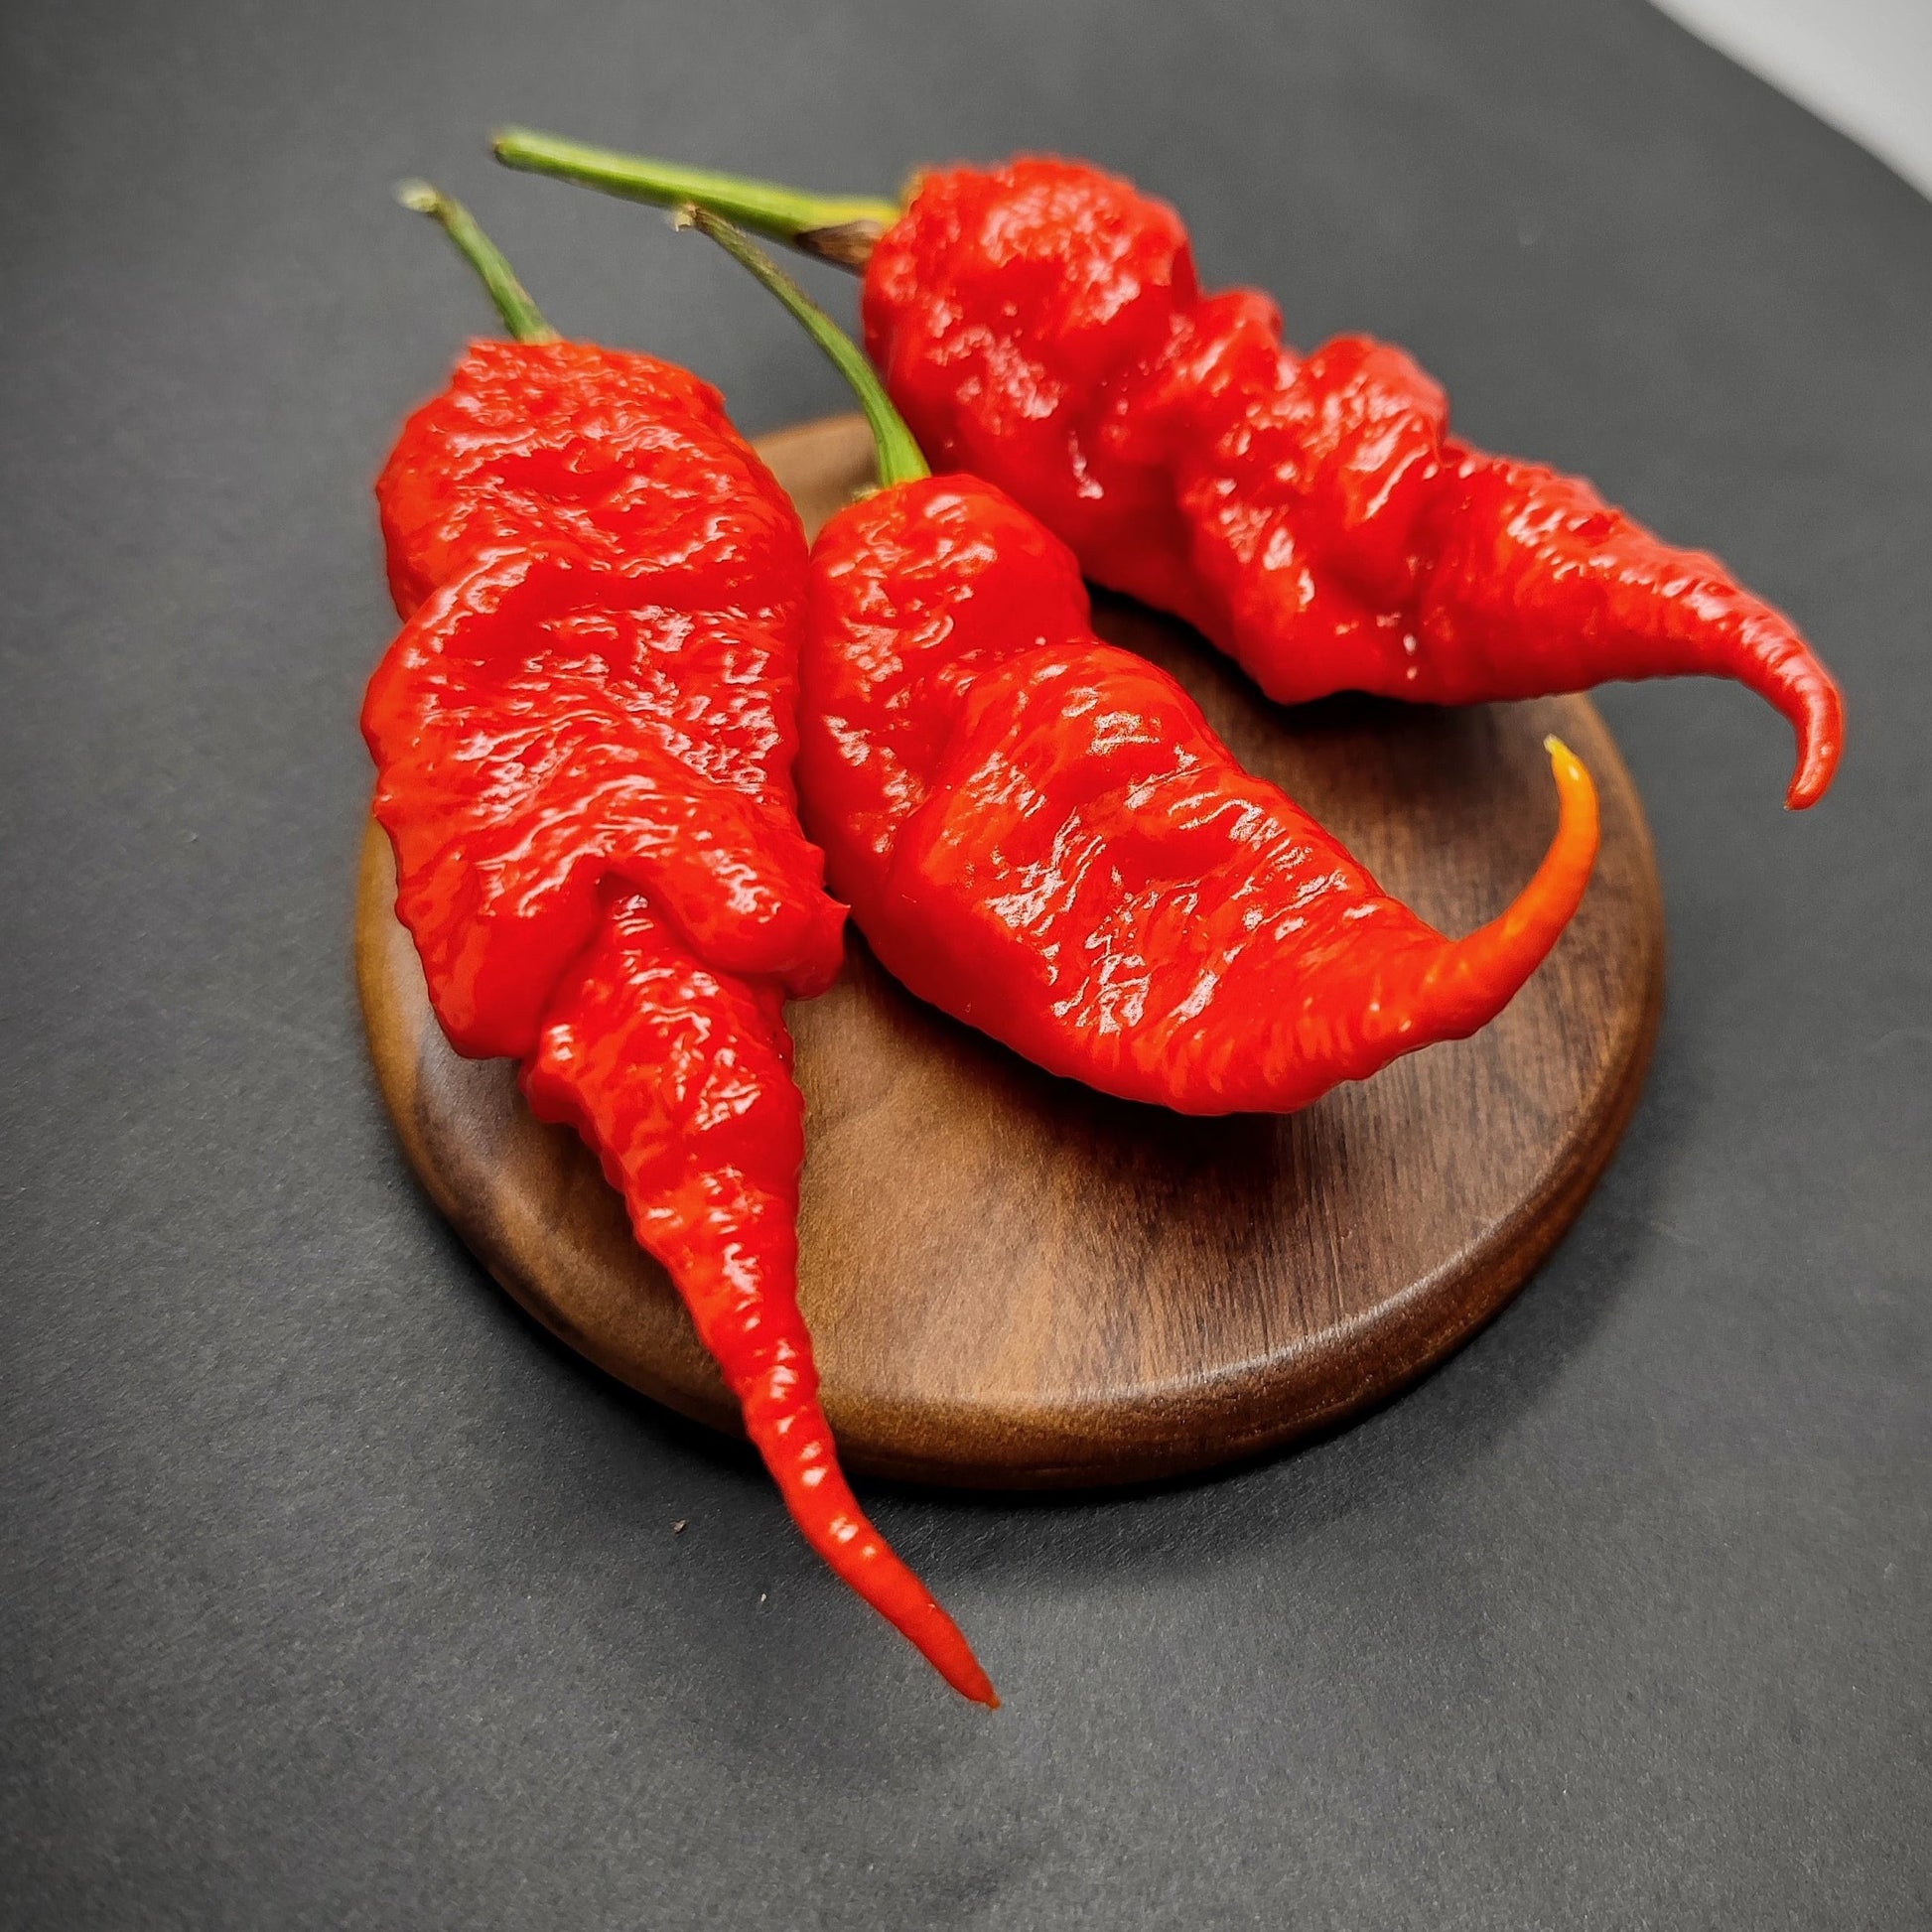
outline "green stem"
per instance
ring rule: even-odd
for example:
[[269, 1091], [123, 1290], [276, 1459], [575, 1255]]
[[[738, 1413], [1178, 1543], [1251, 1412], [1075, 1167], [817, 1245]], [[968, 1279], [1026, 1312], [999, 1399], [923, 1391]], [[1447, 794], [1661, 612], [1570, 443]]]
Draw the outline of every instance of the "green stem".
[[676, 213], [679, 227], [694, 226], [727, 250], [790, 311], [850, 384], [871, 427], [877, 451], [879, 483], [888, 487], [931, 475], [911, 432], [891, 401], [873, 367], [844, 332], [736, 226], [702, 207], [689, 204]]
[[560, 341], [558, 333], [550, 327], [502, 254], [462, 204], [423, 181], [405, 181], [396, 187], [396, 199], [406, 207], [434, 218], [480, 275], [511, 336], [522, 344], [542, 344]]
[[506, 166], [572, 181], [623, 199], [668, 207], [695, 206], [763, 235], [854, 269], [863, 266], [879, 236], [900, 217], [901, 209], [891, 202], [873, 198], [820, 196], [761, 181], [688, 167], [674, 162], [600, 148], [523, 128], [507, 128], [493, 136], [492, 151]]

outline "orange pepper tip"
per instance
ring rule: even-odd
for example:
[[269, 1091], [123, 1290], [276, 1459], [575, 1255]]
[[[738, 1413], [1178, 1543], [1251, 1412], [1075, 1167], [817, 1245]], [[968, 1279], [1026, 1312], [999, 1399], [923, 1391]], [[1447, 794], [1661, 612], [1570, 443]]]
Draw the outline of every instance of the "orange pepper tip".
[[1534, 875], [1505, 913], [1449, 948], [1462, 964], [1465, 1000], [1471, 987], [1483, 989], [1471, 1013], [1481, 1025], [1498, 1012], [1550, 950], [1579, 907], [1593, 868], [1600, 838], [1597, 792], [1587, 768], [1564, 742], [1552, 735], [1544, 740], [1559, 792], [1560, 824]]
[[1581, 905], [1598, 850], [1599, 820], [1596, 790], [1586, 767], [1560, 739], [1545, 738], [1559, 790], [1559, 826], [1535, 872], [1512, 902], [1488, 923], [1456, 940], [1443, 939], [1440, 951], [1416, 961], [1417, 978], [1401, 990], [1411, 1023], [1402, 1030], [1407, 1038], [1396, 1052], [1434, 1039], [1466, 1037], [1494, 1019], [1543, 961]]
[[1552, 901], [1565, 904], [1559, 925], [1567, 924], [1580, 904], [1594, 866], [1600, 843], [1600, 812], [1597, 791], [1587, 769], [1564, 742], [1553, 735], [1545, 740], [1559, 793], [1560, 814], [1558, 830], [1538, 875], [1546, 884]]
[[1594, 866], [1600, 838], [1599, 804], [1595, 786], [1586, 766], [1562, 740], [1551, 734], [1544, 739], [1559, 793], [1560, 816], [1557, 831], [1536, 874], [1517, 903], [1531, 915], [1531, 923], [1547, 928], [1541, 943], [1546, 950], [1576, 911]]
[[1598, 807], [1595, 787], [1586, 766], [1562, 740], [1552, 734], [1545, 737], [1544, 748], [1550, 757], [1559, 791], [1561, 816], [1556, 846], [1572, 851], [1580, 849], [1587, 841], [1589, 854], [1593, 860], [1598, 834]]

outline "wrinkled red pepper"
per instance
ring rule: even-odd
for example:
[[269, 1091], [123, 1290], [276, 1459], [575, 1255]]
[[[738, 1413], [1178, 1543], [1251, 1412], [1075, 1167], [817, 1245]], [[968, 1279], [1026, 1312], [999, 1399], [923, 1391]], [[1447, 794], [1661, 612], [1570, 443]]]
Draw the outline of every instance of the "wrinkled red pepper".
[[1345, 851], [1278, 788], [1244, 773], [1171, 675], [1093, 636], [1080, 569], [1068, 548], [999, 488], [966, 476], [933, 477], [859, 351], [734, 228], [704, 212], [691, 216], [782, 298], [852, 381], [879, 441], [881, 488], [829, 520], [814, 546], [802, 681], [799, 786], [835, 883], [880, 959], [914, 992], [1050, 1069], [1112, 1093], [1195, 1113], [1293, 1109], [1419, 1046], [1475, 1032], [1504, 1006], [1560, 936], [1586, 890], [1598, 841], [1595, 795], [1582, 764], [1552, 739], [1562, 822], [1541, 868], [1513, 906], [1475, 934], [1449, 942], [1385, 894]]
[[923, 174], [904, 206], [826, 198], [514, 131], [497, 139], [502, 160], [642, 200], [696, 204], [864, 271], [866, 345], [919, 442], [939, 463], [994, 481], [1071, 546], [1090, 579], [1182, 617], [1241, 663], [1271, 697], [1291, 703], [1346, 689], [1443, 704], [1584, 690], [1605, 680], [1699, 673], [1732, 677], [1788, 717], [1800, 744], [1787, 804], [1809, 806], [1829, 787], [1843, 744], [1839, 689], [1788, 620], [1741, 589], [1713, 557], [1667, 546], [1576, 478], [1477, 451], [1449, 434], [1447, 396], [1402, 350], [1360, 336], [1340, 337], [1304, 357], [1285, 345], [1275, 303], [1254, 290], [1201, 294], [1186, 233], [1173, 209], [1091, 166], [1044, 157]]
[[806, 555], [796, 512], [703, 382], [653, 358], [558, 341], [464, 209], [415, 188], [410, 203], [439, 218], [483, 272], [518, 342], [473, 344], [448, 390], [412, 415], [378, 485], [396, 600], [411, 616], [370, 682], [362, 725], [379, 772], [374, 809], [397, 853], [399, 913], [416, 940], [437, 1018], [460, 1052], [517, 1057], [533, 1111], [578, 1129], [624, 1197], [638, 1241], [665, 1266], [742, 1408], [745, 1424], [803, 1533], [835, 1572], [909, 1638], [959, 1692], [990, 1705], [998, 1700], [960, 1631], [866, 1520], [839, 1469], [796, 1298], [796, 1217], [804, 1126], [781, 1000], [824, 990], [842, 963], [842, 908], [822, 891], [822, 858], [799, 830], [789, 775]]

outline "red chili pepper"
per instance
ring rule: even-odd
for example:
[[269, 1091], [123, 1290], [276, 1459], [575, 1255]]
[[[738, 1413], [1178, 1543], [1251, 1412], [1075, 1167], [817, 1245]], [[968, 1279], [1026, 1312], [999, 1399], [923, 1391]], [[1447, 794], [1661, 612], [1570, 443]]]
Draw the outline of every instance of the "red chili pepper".
[[1181, 616], [1239, 661], [1271, 697], [1291, 703], [1346, 689], [1445, 704], [1581, 690], [1609, 679], [1704, 673], [1740, 680], [1788, 717], [1800, 741], [1788, 805], [1813, 804], [1830, 785], [1843, 743], [1838, 687], [1787, 619], [1741, 589], [1713, 557], [1669, 547], [1579, 481], [1539, 466], [1486, 455], [1449, 435], [1445, 393], [1400, 348], [1343, 336], [1303, 357], [1284, 345], [1276, 305], [1254, 290], [1201, 295], [1185, 230], [1172, 207], [1093, 168], [1052, 158], [1024, 158], [992, 171], [957, 167], [920, 176], [905, 206], [830, 199], [514, 131], [497, 138], [500, 159], [641, 200], [694, 203], [864, 271], [866, 344], [918, 440], [939, 461], [996, 482], [1072, 547], [1090, 579]]
[[[567, 540], [596, 560], [620, 566], [646, 555], [669, 593], [688, 580], [694, 595], [758, 613], [778, 585], [788, 591], [800, 568], [796, 511], [731, 424], [718, 391], [688, 371], [649, 355], [558, 339], [509, 269], [459, 205], [444, 202], [516, 340], [472, 342], [445, 389], [411, 414], [376, 484], [392, 592], [403, 617], [486, 550], [522, 550], [538, 538]], [[710, 526], [719, 503], [731, 505], [728, 544]]]
[[806, 553], [795, 511], [704, 383], [662, 362], [558, 341], [465, 211], [429, 189], [410, 192], [484, 272], [518, 343], [473, 345], [448, 391], [413, 415], [379, 484], [398, 603], [417, 607], [369, 684], [362, 725], [379, 771], [374, 810], [397, 851], [399, 913], [417, 941], [436, 1014], [460, 1052], [515, 1055], [534, 1112], [579, 1130], [625, 1198], [638, 1241], [665, 1266], [742, 1407], [746, 1427], [804, 1534], [833, 1570], [911, 1640], [958, 1691], [989, 1705], [998, 1700], [960, 1631], [868, 1523], [839, 1470], [796, 1299], [796, 1215], [804, 1131], [781, 999], [822, 990], [840, 969], [842, 908], [822, 892], [822, 857], [799, 830], [789, 776]]
[[1500, 1011], [1554, 943], [1583, 897], [1598, 842], [1595, 793], [1581, 763], [1552, 739], [1562, 823], [1538, 874], [1508, 912], [1466, 939], [1449, 942], [1380, 891], [1364, 870], [1284, 793], [1242, 771], [1178, 684], [1157, 666], [1094, 637], [1078, 564], [1066, 546], [996, 486], [961, 475], [934, 478], [860, 352], [734, 227], [697, 211], [690, 216], [782, 298], [852, 382], [876, 434], [882, 488], [829, 520], [814, 548], [802, 686], [799, 785], [833, 880], [879, 957], [914, 992], [1051, 1069], [1113, 1093], [1193, 1113], [1297, 1109], [1341, 1080], [1364, 1078], [1407, 1050], [1473, 1032]]

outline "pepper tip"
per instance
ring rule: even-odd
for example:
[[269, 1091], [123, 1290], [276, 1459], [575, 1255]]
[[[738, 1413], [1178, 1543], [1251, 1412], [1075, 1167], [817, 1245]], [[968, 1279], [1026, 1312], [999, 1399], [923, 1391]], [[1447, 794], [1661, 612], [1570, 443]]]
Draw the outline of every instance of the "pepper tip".
[[1001, 1709], [1001, 1700], [986, 1671], [962, 1633], [935, 1601], [929, 1605], [940, 1629], [916, 1635], [904, 1625], [899, 1626], [953, 1690], [967, 1700], [991, 1710]]
[[974, 1675], [970, 1680], [955, 1683], [955, 1688], [969, 1700], [990, 1711], [996, 1711], [1002, 1709], [1002, 1701], [997, 1691], [983, 1670], [977, 1663], [977, 1659], [973, 1659]]
[[971, 1659], [975, 1681], [969, 1688], [969, 1695], [989, 1710], [1001, 1709], [1002, 1701], [989, 1676], [975, 1655]]
[[1587, 774], [1581, 761], [1564, 741], [1554, 734], [1547, 734], [1543, 741], [1543, 748], [1551, 759], [1553, 767], [1560, 779], [1574, 779]]
[[1839, 760], [1840, 745], [1836, 735], [1828, 736], [1812, 735], [1804, 742], [1799, 762], [1787, 789], [1785, 804], [1787, 810], [1802, 811], [1817, 803], [1831, 787]]
[[435, 214], [442, 202], [441, 194], [429, 183], [418, 178], [407, 178], [393, 184], [392, 193], [398, 204], [411, 211], [429, 215]]

